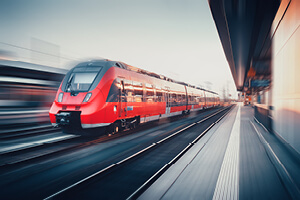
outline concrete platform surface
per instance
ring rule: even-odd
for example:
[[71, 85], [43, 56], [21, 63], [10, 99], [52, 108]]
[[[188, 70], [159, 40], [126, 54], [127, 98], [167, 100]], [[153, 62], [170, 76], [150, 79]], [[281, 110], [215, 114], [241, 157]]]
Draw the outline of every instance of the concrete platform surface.
[[299, 195], [299, 187], [300, 173], [299, 156], [290, 152], [286, 145], [274, 135], [264, 130], [262, 126], [254, 120], [252, 108], [238, 104], [227, 116], [218, 123], [180, 159], [172, 166], [141, 195], [138, 199], [298, 199]]

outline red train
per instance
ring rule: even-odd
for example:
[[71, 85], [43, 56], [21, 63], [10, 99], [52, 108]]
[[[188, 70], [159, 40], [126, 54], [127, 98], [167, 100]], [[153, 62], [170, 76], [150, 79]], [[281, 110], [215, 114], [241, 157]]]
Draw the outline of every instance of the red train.
[[221, 105], [217, 93], [190, 86], [184, 83], [174, 81], [163, 76], [148, 72], [142, 69], [136, 68], [121, 62], [106, 60], [97, 60], [80, 63], [67, 73], [59, 88], [54, 102], [49, 112], [51, 123], [55, 126], [61, 126], [63, 130], [67, 130], [72, 127], [78, 125], [84, 129], [100, 127], [105, 127], [106, 131], [114, 133], [126, 128], [134, 128], [137, 124], [177, 115], [188, 114], [189, 112]]

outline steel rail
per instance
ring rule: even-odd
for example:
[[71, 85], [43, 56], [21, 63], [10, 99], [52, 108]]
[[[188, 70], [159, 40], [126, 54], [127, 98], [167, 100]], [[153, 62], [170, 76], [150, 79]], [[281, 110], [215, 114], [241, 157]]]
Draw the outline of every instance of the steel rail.
[[[168, 163], [166, 164], [151, 177], [139, 188], [126, 199], [127, 200], [137, 199], [149, 186], [153, 183], [168, 169], [180, 159], [189, 149], [205, 135], [210, 129], [222, 119], [231, 111], [232, 107], [230, 107], [227, 112], [220, 117], [216, 122], [214, 122], [207, 128], [195, 139], [190, 143], [179, 153]], [[201, 122], [203, 122], [202, 119]]]
[[[233, 106], [231, 106], [220, 110], [210, 115], [204, 119], [197, 122], [192, 123], [179, 130], [174, 133], [143, 149], [136, 153], [135, 153], [120, 161], [110, 165], [107, 167], [98, 171], [91, 175], [67, 187], [45, 198], [45, 200], [47, 200], [52, 199], [73, 188], [99, 175], [101, 175], [115, 168], [120, 166], [142, 154], [151, 150], [158, 146], [160, 144], [186, 130], [190, 129], [192, 127], [209, 119], [219, 113], [227, 109], [229, 110], [226, 114], [230, 111]], [[173, 164], [194, 144], [192, 143], [191, 143], [187, 146], [191, 146], [188, 149], [187, 147], [183, 150], [173, 159], [172, 160], [172, 164]], [[170, 164], [168, 163], [162, 168], [154, 175], [151, 177], [155, 178], [159, 177], [163, 172], [169, 168]], [[144, 188], [150, 184], [148, 183], [152, 183], [151, 178], [146, 182], [135, 192], [139, 193], [138, 191], [140, 188]], [[208, 127], [204, 132], [200, 133], [201, 137], [198, 136], [196, 141], [198, 141], [212, 126], [211, 124], [208, 130]], [[223, 115], [221, 118], [225, 117]]]

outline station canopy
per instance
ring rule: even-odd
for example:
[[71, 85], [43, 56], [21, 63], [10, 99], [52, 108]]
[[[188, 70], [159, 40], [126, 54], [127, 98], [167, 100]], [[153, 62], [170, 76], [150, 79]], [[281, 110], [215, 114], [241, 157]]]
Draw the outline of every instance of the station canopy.
[[238, 91], [250, 92], [262, 90], [264, 88], [270, 86], [271, 76], [271, 57], [272, 53], [271, 32], [272, 23], [280, 4], [280, 0], [209, 0], [209, 3], [213, 18], [215, 22], [220, 39]]

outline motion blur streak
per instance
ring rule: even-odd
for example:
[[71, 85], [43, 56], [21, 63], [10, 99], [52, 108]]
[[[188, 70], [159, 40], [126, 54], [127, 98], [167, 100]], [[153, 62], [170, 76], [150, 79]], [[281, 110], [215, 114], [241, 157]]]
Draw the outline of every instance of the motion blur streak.
[[66, 70], [45, 66], [22, 62], [5, 60], [0, 60], [0, 128], [1, 130], [20, 126], [44, 123], [49, 123], [47, 111], [50, 107], [55, 97], [57, 88], [58, 88], [61, 80], [66, 72]]

